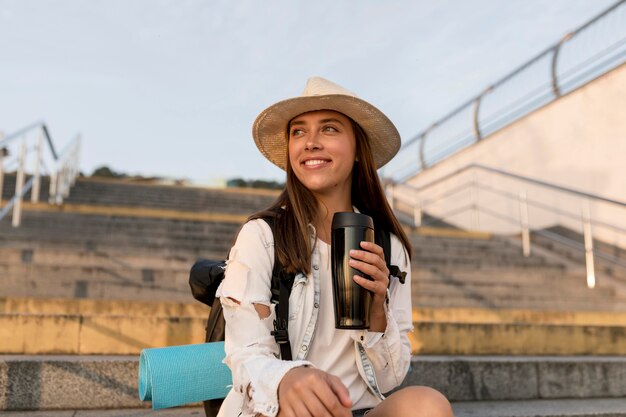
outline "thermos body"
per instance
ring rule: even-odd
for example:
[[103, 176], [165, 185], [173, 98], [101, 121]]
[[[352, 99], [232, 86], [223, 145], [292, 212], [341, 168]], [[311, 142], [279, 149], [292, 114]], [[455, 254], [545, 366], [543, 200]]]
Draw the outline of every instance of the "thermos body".
[[339, 329], [369, 329], [369, 315], [371, 300], [371, 293], [353, 280], [353, 275], [360, 275], [370, 279], [370, 277], [349, 266], [350, 249], [361, 249], [360, 242], [365, 241], [374, 242], [374, 227], [372, 218], [363, 214], [348, 212], [335, 213], [333, 220], [331, 243], [332, 251], [333, 300], [335, 316], [335, 327]]

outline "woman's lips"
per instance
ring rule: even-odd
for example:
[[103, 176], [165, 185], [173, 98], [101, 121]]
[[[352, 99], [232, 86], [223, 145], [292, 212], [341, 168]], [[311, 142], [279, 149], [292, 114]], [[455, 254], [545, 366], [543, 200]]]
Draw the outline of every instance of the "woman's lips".
[[331, 161], [326, 159], [310, 159], [302, 162], [302, 166], [303, 165], [308, 168], [312, 168], [319, 167], [329, 164]]

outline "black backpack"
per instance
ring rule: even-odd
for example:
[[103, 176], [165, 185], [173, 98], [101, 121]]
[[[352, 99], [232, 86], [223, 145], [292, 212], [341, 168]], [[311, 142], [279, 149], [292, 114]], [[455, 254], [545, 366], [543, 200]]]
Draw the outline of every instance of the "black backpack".
[[[198, 260], [192, 267], [190, 271], [189, 283], [193, 297], [204, 304], [211, 306], [211, 310], [207, 321], [205, 342], [223, 341], [225, 336], [225, 323], [220, 300], [215, 297], [216, 290], [223, 279], [226, 266], [226, 260]], [[295, 274], [288, 274], [283, 268], [275, 252], [271, 286], [271, 302], [276, 305], [276, 317], [272, 334], [280, 348], [282, 360], [291, 360], [292, 356], [288, 333], [289, 298], [293, 284]], [[406, 272], [400, 271], [398, 266], [390, 264], [391, 251], [390, 236], [389, 231], [376, 232], [376, 243], [383, 248], [385, 255], [385, 260], [391, 276], [398, 277], [401, 283], [405, 282]], [[223, 400], [221, 399], [204, 401], [205, 412], [207, 417], [216, 417]], [[261, 217], [270, 227], [273, 234], [275, 230], [275, 217]]]

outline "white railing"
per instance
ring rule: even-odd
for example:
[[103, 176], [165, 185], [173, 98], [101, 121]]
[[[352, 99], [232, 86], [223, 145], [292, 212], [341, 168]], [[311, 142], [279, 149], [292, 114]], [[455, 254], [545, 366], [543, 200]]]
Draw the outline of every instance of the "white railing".
[[[427, 184], [417, 187], [404, 183], [387, 185], [387, 194], [394, 209], [406, 221], [418, 226], [426, 226], [439, 222], [463, 229], [520, 236], [523, 255], [528, 257], [531, 252], [531, 239], [541, 237], [575, 250], [586, 265], [587, 285], [591, 288], [595, 286], [595, 258], [610, 264], [613, 271], [626, 271], [626, 202], [619, 201], [478, 164], [471, 164]], [[554, 232], [553, 226], [559, 226], [576, 233], [578, 238]], [[424, 219], [425, 214], [431, 216], [428, 220]]]
[[581, 87], [605, 73], [626, 63], [626, 0], [619, 0], [604, 11], [581, 26], [563, 36], [560, 40], [502, 78], [489, 85], [478, 94], [437, 120], [404, 143], [397, 156], [383, 168], [384, 176], [401, 182], [428, 168], [457, 152], [478, 142], [508, 125], [553, 101]]
[[[32, 204], [40, 201], [42, 175], [50, 175], [49, 203], [59, 205], [69, 196], [69, 191], [79, 172], [80, 135], [73, 139], [59, 155], [56, 150], [46, 125], [42, 122], [37, 122], [5, 137], [0, 137], [0, 221], [12, 211], [12, 227], [17, 227], [21, 224], [22, 204], [25, 195], [30, 191]], [[1, 199], [5, 185], [5, 174], [15, 169], [15, 190], [12, 196], [5, 202]]]

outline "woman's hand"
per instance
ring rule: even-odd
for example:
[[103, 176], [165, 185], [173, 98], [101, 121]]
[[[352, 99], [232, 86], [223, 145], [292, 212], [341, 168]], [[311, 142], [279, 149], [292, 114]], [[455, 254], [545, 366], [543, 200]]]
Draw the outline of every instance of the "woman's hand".
[[386, 317], [384, 309], [384, 304], [386, 299], [389, 282], [389, 271], [386, 264], [384, 255], [383, 248], [371, 242], [366, 241], [362, 241], [360, 245], [363, 250], [351, 250], [350, 253], [351, 260], [349, 262], [350, 266], [358, 270], [371, 277], [372, 280], [356, 275], [353, 278], [355, 282], [373, 293], [372, 301], [370, 311], [370, 331], [380, 332], [384, 332], [386, 328]]
[[278, 417], [352, 417], [351, 409], [352, 403], [350, 399], [348, 390], [339, 378], [315, 368], [307, 367], [298, 367], [290, 370], [283, 376], [278, 388], [279, 408]]

